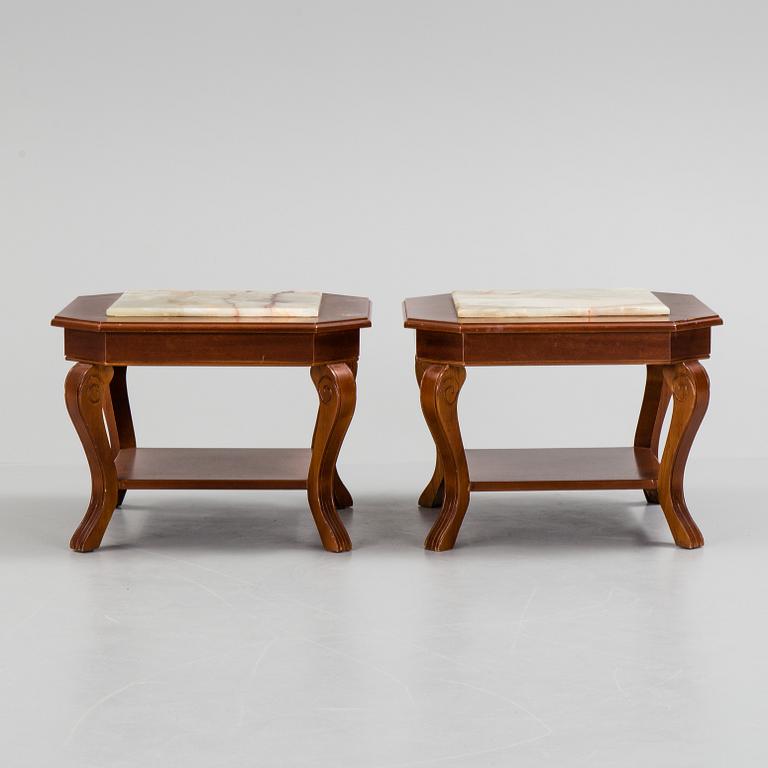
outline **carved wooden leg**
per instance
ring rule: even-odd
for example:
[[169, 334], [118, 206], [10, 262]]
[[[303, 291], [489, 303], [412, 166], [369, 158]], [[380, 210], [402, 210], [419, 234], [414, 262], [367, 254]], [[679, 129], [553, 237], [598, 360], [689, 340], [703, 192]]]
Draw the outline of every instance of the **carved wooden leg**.
[[[442, 463], [438, 449], [436, 448], [435, 468], [432, 477], [424, 489], [419, 498], [418, 503], [420, 507], [431, 508], [436, 508], [441, 506], [443, 502], [444, 492], [444, 473]], [[417, 358], [415, 363], [416, 377], [420, 388], [423, 376], [430, 364]]]
[[65, 400], [68, 411], [85, 451], [91, 473], [92, 487], [91, 499], [83, 520], [70, 541], [70, 548], [80, 552], [92, 551], [99, 546], [117, 503], [117, 477], [114, 462], [114, 454], [104, 421], [104, 411], [110, 407], [109, 387], [113, 372], [112, 367], [77, 363], [68, 373], [65, 384]]
[[[110, 442], [115, 458], [120, 449], [136, 448], [136, 441], [126, 383], [126, 366], [114, 366], [112, 379], [109, 386], [110, 394], [105, 410]], [[117, 502], [117, 508], [122, 505], [126, 493], [126, 489], [118, 489]]]
[[703, 536], [691, 516], [685, 502], [683, 484], [685, 467], [691, 446], [707, 409], [709, 398], [709, 379], [703, 366], [695, 359], [677, 364], [664, 367], [664, 379], [673, 396], [673, 409], [670, 427], [661, 462], [658, 485], [660, 503], [676, 543], [680, 547], [690, 549], [701, 547], [704, 542]]
[[351, 550], [350, 538], [338, 514], [334, 499], [335, 465], [342, 442], [352, 418], [356, 399], [355, 377], [351, 366], [346, 363], [332, 363], [311, 367], [311, 376], [319, 396], [319, 407], [313, 443], [308, 479], [308, 499], [323, 545], [328, 551], [341, 552]]
[[[344, 484], [339, 475], [336, 466], [334, 466], [333, 491], [334, 501], [337, 509], [345, 509], [353, 506], [353, 499], [349, 491]], [[357, 361], [351, 361], [347, 363], [355, 378], [357, 373]], [[316, 421], [311, 444], [313, 451], [317, 432], [317, 421]]]
[[334, 468], [333, 492], [334, 500], [337, 509], [346, 509], [353, 506], [353, 499], [349, 491], [344, 484], [341, 479], [336, 468]]
[[[648, 365], [644, 395], [634, 440], [634, 447], [650, 448], [658, 458], [660, 434], [670, 399], [671, 391], [665, 380], [664, 373], [664, 366], [658, 365]], [[644, 489], [644, 493], [648, 503], [655, 504], [659, 503], [658, 489]]]
[[424, 371], [421, 381], [420, 393], [422, 410], [433, 437], [444, 471], [444, 497], [440, 514], [425, 540], [425, 548], [436, 551], [443, 551], [453, 548], [469, 502], [469, 474], [458, 421], [457, 407], [458, 395], [466, 377], [464, 366], [442, 365], [431, 365]]

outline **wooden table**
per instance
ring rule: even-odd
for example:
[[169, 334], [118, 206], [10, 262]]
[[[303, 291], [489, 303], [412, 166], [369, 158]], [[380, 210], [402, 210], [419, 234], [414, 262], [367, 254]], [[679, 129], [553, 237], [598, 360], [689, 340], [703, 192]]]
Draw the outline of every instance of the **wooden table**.
[[[437, 456], [434, 474], [418, 501], [421, 506], [442, 508], [424, 544], [427, 549], [441, 551], [453, 548], [473, 491], [612, 489], [643, 489], [648, 503], [660, 503], [677, 546], [690, 549], [702, 546], [703, 537], [687, 508], [683, 492], [683, 477], [688, 454], [709, 402], [709, 379], [699, 360], [709, 358], [711, 326], [723, 324], [720, 317], [690, 294], [655, 293], [670, 309], [670, 316], [641, 317], [458, 319], [450, 294], [405, 299], [404, 306], [405, 327], [416, 329], [416, 371], [423, 413], [435, 443]], [[458, 397], [466, 376], [466, 366], [513, 365], [573, 365], [644, 364], [647, 368], [645, 391], [632, 447], [615, 448], [464, 450], [457, 412]], [[670, 426], [661, 462], [658, 457], [660, 431], [671, 396], [674, 402]]]
[[[120, 294], [80, 296], [53, 318], [52, 325], [64, 328], [65, 357], [76, 362], [65, 379], [66, 406], [84, 448], [91, 472], [92, 490], [89, 506], [69, 545], [81, 553], [98, 548], [116, 506], [120, 506], [128, 489], [305, 489], [324, 548], [335, 553], [349, 550], [352, 543], [336, 509], [352, 506], [352, 498], [336, 472], [336, 460], [355, 408], [359, 329], [371, 326], [369, 299], [324, 293], [318, 318], [190, 318], [186, 317], [122, 318], [108, 317], [105, 312]], [[320, 401], [310, 449], [187, 449], [137, 448], [126, 384], [126, 367], [133, 366], [308, 366]]]

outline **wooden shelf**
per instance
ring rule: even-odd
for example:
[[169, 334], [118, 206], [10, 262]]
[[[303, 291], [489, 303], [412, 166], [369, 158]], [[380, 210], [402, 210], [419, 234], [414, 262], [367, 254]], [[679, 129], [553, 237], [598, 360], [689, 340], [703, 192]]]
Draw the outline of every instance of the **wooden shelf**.
[[517, 449], [471, 449], [466, 451], [471, 491], [563, 490], [612, 489], [655, 489], [660, 464], [651, 450], [646, 448], [621, 447], [615, 448]]
[[203, 449], [171, 448], [136, 448], [119, 451], [115, 461], [120, 489], [306, 489], [311, 453], [310, 449]]

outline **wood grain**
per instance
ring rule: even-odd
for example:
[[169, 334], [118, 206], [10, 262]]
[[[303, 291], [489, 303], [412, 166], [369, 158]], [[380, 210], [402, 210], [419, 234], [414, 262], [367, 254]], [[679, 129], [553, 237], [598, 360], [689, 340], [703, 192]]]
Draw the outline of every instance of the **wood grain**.
[[[649, 449], [658, 461], [660, 436], [671, 394], [670, 390], [665, 381], [663, 366], [655, 365], [648, 365], [646, 372], [646, 384], [634, 440], [634, 447]], [[651, 504], [659, 504], [658, 492], [657, 488], [645, 488], [644, 492], [647, 502]]]
[[655, 489], [660, 464], [649, 448], [609, 447], [603, 448], [484, 449], [466, 449], [471, 491], [544, 491], [567, 490], [647, 489]]
[[447, 365], [431, 365], [424, 370], [421, 380], [420, 393], [421, 406], [442, 463], [444, 479], [444, 494], [440, 514], [426, 538], [425, 548], [435, 551], [443, 551], [453, 548], [469, 502], [469, 476], [466, 458], [460, 431], [457, 410], [458, 397], [467, 374], [463, 367]]
[[[370, 326], [371, 302], [366, 298], [323, 293], [318, 318], [197, 318], [191, 317], [123, 318], [107, 317], [106, 310], [120, 293], [79, 296], [52, 319], [52, 326], [64, 328], [65, 357], [77, 362], [67, 380], [67, 404], [91, 466], [93, 492], [86, 516], [72, 539], [72, 547], [85, 551], [98, 547], [115, 506], [122, 503], [128, 488], [285, 488], [306, 489], [323, 544], [333, 551], [346, 551], [352, 545], [335, 509], [353, 505], [352, 497], [336, 472], [336, 457], [353, 412], [360, 329]], [[125, 374], [128, 365], [306, 366], [322, 378], [321, 399], [312, 449], [256, 449], [230, 450], [137, 448]], [[95, 402], [83, 401], [83, 388], [98, 395]]]
[[308, 501], [325, 550], [342, 553], [351, 549], [351, 540], [338, 514], [334, 499], [334, 482], [336, 462], [341, 445], [353, 415], [356, 401], [355, 376], [349, 364], [343, 362], [311, 367], [311, 376], [317, 390], [319, 399], [318, 413], [307, 482]]
[[[444, 496], [444, 473], [442, 463], [439, 452], [436, 447], [435, 467], [431, 478], [418, 499], [419, 506], [425, 508], [437, 508], [442, 505]], [[422, 378], [430, 363], [416, 358], [415, 363], [415, 369], [418, 386], [421, 387]]]
[[[420, 387], [422, 409], [436, 445], [435, 471], [418, 500], [421, 507], [441, 506], [441, 513], [425, 542], [429, 549], [449, 549], [454, 543], [472, 491], [642, 488], [649, 503], [660, 502], [676, 541], [682, 547], [698, 547], [704, 542], [685, 504], [682, 490], [685, 461], [708, 400], [708, 381], [699, 361], [710, 356], [711, 328], [723, 323], [719, 316], [691, 294], [653, 292], [670, 310], [668, 317], [508, 318], [458, 319], [450, 293], [404, 300], [405, 327], [416, 330], [416, 374]], [[646, 386], [632, 447], [602, 449], [482, 450], [464, 451], [455, 406], [467, 366], [519, 365], [584, 365], [645, 364]], [[661, 463], [658, 459], [660, 434], [673, 386], [677, 381], [672, 423]], [[445, 398], [439, 381], [450, 379], [455, 397]]]
[[240, 448], [129, 448], [120, 450], [115, 461], [118, 485], [122, 489], [195, 489], [218, 490], [228, 489], [247, 490], [289, 489], [306, 490], [311, 454], [310, 449]]
[[676, 544], [686, 550], [702, 547], [704, 540], [686, 505], [683, 488], [684, 472], [691, 446], [708, 407], [709, 397], [709, 378], [703, 366], [697, 361], [688, 361], [677, 365], [665, 367], [663, 372], [666, 384], [672, 392], [673, 408], [669, 432], [663, 453], [658, 482], [659, 500]]
[[[337, 509], [344, 509], [352, 507], [354, 503], [351, 494], [342, 481], [340, 477], [336, 466], [334, 466], [333, 489], [334, 500]], [[319, 413], [315, 423], [311, 443], [311, 447], [314, 451], [314, 448], [318, 429]], [[356, 380], [358, 366], [356, 361], [348, 361], [347, 364]]]
[[[136, 440], [127, 389], [127, 370], [125, 366], [115, 366], [110, 384], [110, 395], [105, 412], [113, 454], [116, 458], [120, 450], [134, 448], [136, 447]], [[126, 494], [126, 488], [118, 488], [117, 507], [121, 507]]]
[[86, 552], [98, 549], [117, 503], [117, 478], [114, 461], [115, 456], [105, 424], [104, 412], [109, 400], [109, 387], [113, 372], [111, 367], [77, 363], [70, 369], [65, 382], [65, 400], [68, 412], [83, 446], [91, 473], [91, 497], [84, 518], [70, 540], [70, 547], [77, 552]]

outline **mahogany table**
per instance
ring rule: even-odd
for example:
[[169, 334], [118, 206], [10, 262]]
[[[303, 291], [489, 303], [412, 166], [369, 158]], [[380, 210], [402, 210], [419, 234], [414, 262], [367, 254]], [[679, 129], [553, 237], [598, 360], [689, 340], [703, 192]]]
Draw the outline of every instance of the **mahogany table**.
[[[359, 330], [371, 325], [369, 299], [324, 293], [317, 318], [272, 318], [108, 317], [105, 311], [121, 294], [81, 295], [54, 317], [51, 325], [64, 328], [65, 358], [76, 362], [65, 379], [66, 406], [84, 448], [91, 473], [92, 491], [87, 511], [70, 542], [71, 548], [82, 553], [98, 548], [116, 506], [120, 506], [128, 489], [307, 489], [309, 505], [325, 549], [336, 552], [351, 550], [350, 538], [336, 510], [354, 503], [336, 471], [336, 459], [355, 409]], [[307, 366], [320, 399], [311, 449], [191, 449], [137, 448], [126, 385], [126, 367], [133, 366]]]
[[[656, 296], [670, 308], [670, 316], [640, 317], [458, 319], [450, 293], [407, 299], [404, 303], [405, 327], [416, 330], [416, 370], [422, 410], [435, 443], [437, 456], [433, 476], [419, 499], [420, 506], [442, 508], [424, 544], [427, 549], [441, 551], [453, 548], [469, 502], [471, 491], [491, 491], [594, 489], [643, 489], [648, 503], [660, 503], [677, 546], [690, 549], [703, 546], [703, 538], [686, 505], [683, 492], [683, 477], [688, 454], [709, 402], [709, 379], [699, 360], [709, 358], [711, 327], [722, 324], [721, 318], [692, 295], [656, 292]], [[457, 412], [458, 397], [466, 376], [466, 366], [513, 365], [569, 365], [644, 364], [647, 368], [645, 391], [632, 447], [613, 448], [464, 450]], [[661, 427], [671, 396], [674, 402], [669, 431], [660, 462], [658, 456]]]

